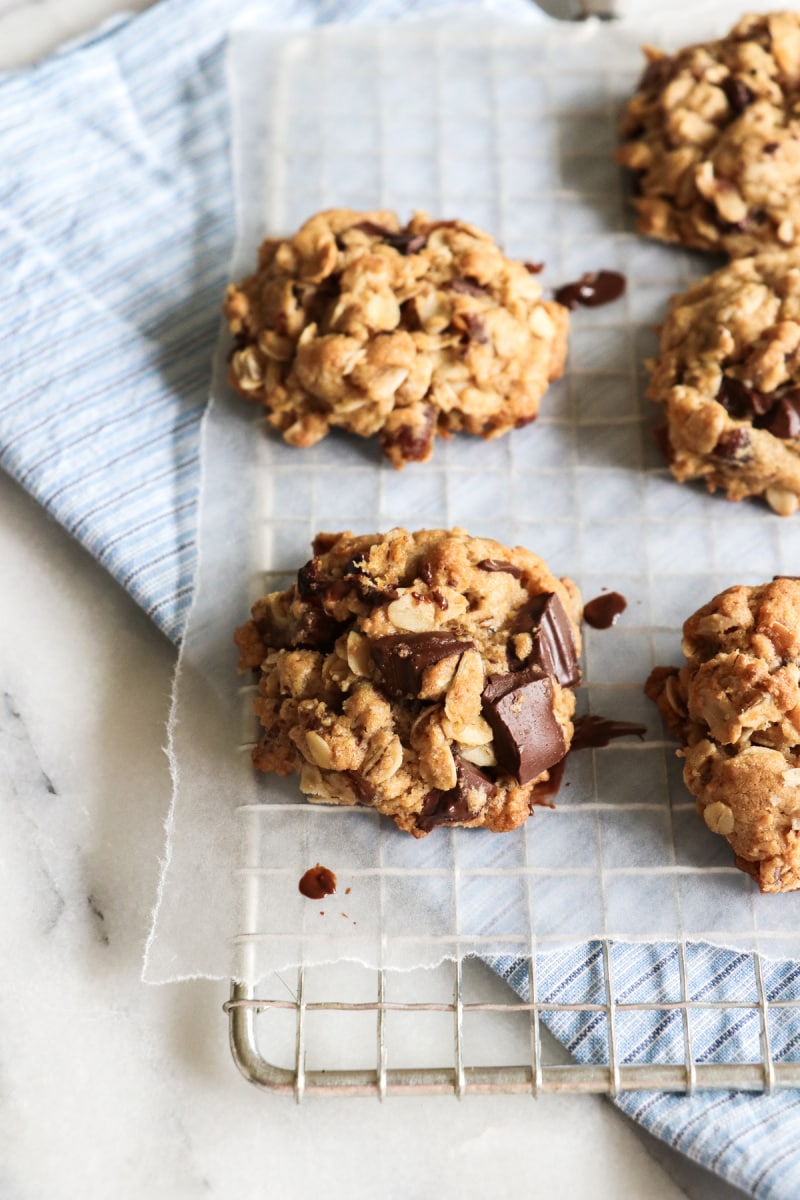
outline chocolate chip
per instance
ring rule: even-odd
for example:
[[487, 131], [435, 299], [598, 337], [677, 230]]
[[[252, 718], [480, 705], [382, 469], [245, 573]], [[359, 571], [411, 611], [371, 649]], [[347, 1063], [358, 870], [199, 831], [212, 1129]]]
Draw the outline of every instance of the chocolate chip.
[[521, 568], [513, 564], [501, 560], [485, 559], [476, 564], [478, 569], [488, 572], [507, 573], [518, 579], [522, 578], [524, 573]]
[[523, 265], [530, 274], [537, 274], [541, 273], [545, 266], [544, 262], [532, 262], [526, 261]]
[[765, 144], [763, 148], [763, 152], [770, 155], [776, 152], [779, 147], [779, 143], [774, 141]]
[[481, 298], [486, 298], [489, 294], [485, 288], [465, 278], [455, 278], [449, 285], [450, 289], [459, 294], [463, 294]]
[[742, 80], [729, 75], [720, 85], [728, 101], [731, 111], [738, 117], [755, 99], [753, 92]]
[[460, 654], [473, 646], [473, 642], [456, 638], [453, 634], [445, 632], [392, 635], [376, 639], [371, 646], [373, 659], [381, 673], [385, 690], [393, 695], [406, 695], [416, 697], [422, 684], [422, 675], [426, 668], [454, 654]]
[[551, 679], [535, 667], [527, 670], [491, 678], [484, 688], [482, 696], [483, 713], [493, 732], [496, 758], [502, 771], [515, 776], [520, 784], [525, 785], [562, 758], [567, 748], [563, 732], [555, 717], [553, 705], [553, 684]]
[[603, 270], [597, 272], [587, 272], [578, 281], [564, 285], [555, 291], [555, 300], [572, 311], [580, 305], [588, 307], [595, 307], [616, 301], [624, 292], [626, 285], [625, 276], [618, 272]]
[[528, 661], [549, 675], [553, 675], [562, 686], [573, 686], [580, 681], [573, 631], [569, 618], [558, 596], [554, 593], [543, 593], [529, 599], [516, 616], [512, 629], [512, 634], [531, 633], [533, 637], [533, 649]]
[[796, 390], [785, 395], [778, 400], [766, 416], [757, 422], [758, 427], [765, 429], [776, 437], [786, 440], [796, 439], [800, 434], [800, 390]]
[[722, 434], [718, 440], [712, 452], [713, 456], [726, 461], [744, 463], [752, 461], [752, 454], [748, 453], [751, 445], [750, 436], [746, 429], [736, 428]]
[[460, 757], [455, 757], [457, 780], [456, 785], [448, 791], [433, 789], [428, 793], [416, 821], [417, 827], [427, 833], [437, 826], [473, 819], [480, 810], [469, 809], [468, 797], [470, 792], [479, 792], [488, 800], [495, 792], [495, 785], [476, 767]]

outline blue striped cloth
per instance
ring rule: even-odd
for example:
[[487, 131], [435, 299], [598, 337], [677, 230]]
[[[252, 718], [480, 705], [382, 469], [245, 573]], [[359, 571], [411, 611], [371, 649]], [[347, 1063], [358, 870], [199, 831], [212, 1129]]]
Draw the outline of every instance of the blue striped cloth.
[[[112, 573], [170, 638], [179, 640], [191, 598], [195, 551], [199, 424], [205, 403], [222, 291], [234, 233], [228, 154], [228, 115], [223, 75], [224, 31], [237, 6], [236, 0], [167, 0], [131, 21], [118, 21], [37, 67], [0, 78], [0, 287], [3, 394], [0, 403], [0, 463]], [[649, 1093], [623, 1095], [618, 1105], [647, 1129], [758, 1197], [800, 1196], [800, 1093], [762, 1097], [725, 1093], [681, 1097]], [[614, 946], [614, 985], [619, 1000], [675, 998], [676, 946]], [[582, 1002], [603, 984], [600, 948], [593, 943], [540, 958], [539, 998], [546, 1001]], [[738, 1010], [695, 1017], [693, 1033], [698, 1061], [760, 1060], [757, 1014]], [[683, 1060], [680, 1016], [654, 1011], [616, 1028], [621, 1061]], [[697, 945], [689, 948], [693, 996], [735, 999], [736, 989], [752, 987], [750, 957]], [[336, 0], [285, 4], [264, 2], [277, 20], [306, 24], [378, 13], [383, 17], [432, 6], [423, 0]], [[563, 1013], [549, 1018], [551, 1029], [581, 1062], [604, 1061], [608, 1051], [605, 1027], [595, 1014]], [[800, 965], [767, 963], [765, 984], [770, 999], [791, 998], [800, 986]], [[772, 1031], [775, 1058], [793, 1056], [800, 1041], [800, 1020], [784, 1010]], [[521, 963], [505, 959], [493, 966], [525, 997], [528, 974]]]

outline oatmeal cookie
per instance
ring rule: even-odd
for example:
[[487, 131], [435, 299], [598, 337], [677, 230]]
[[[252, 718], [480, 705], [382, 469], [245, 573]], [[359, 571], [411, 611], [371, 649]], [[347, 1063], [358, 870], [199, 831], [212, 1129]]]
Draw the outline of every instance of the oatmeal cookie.
[[366, 438], [377, 434], [382, 451], [395, 467], [430, 458], [435, 437], [462, 430], [491, 439], [534, 420], [548, 383], [563, 373], [569, 313], [561, 304], [544, 300], [533, 267], [506, 258], [490, 236], [461, 220], [435, 221], [418, 212], [404, 228], [390, 211], [358, 212], [338, 208], [313, 216], [291, 239], [268, 238], [260, 248], [257, 272], [228, 289], [224, 309], [235, 342], [227, 378], [238, 393], [266, 407], [269, 420], [292, 446], [311, 447], [335, 425]]
[[648, 364], [652, 375], [647, 395], [666, 406], [666, 448], [673, 475], [680, 481], [703, 478], [709, 490], [723, 489], [731, 500], [762, 494], [777, 514], [788, 516], [796, 511], [800, 496], [800, 249], [784, 252], [772, 252], [736, 261], [707, 277], [673, 300], [660, 333], [660, 355]]
[[800, 245], [800, 14], [793, 12], [745, 15], [724, 39], [687, 47], [672, 57], [646, 46], [648, 65], [635, 92], [624, 110], [617, 161], [634, 172], [638, 231], [644, 234], [699, 249], [724, 251], [734, 258], [772, 247]]
[[763, 893], [800, 889], [800, 580], [780, 577], [759, 587], [732, 586], [702, 607], [684, 623], [683, 650], [688, 663], [682, 668], [655, 668], [646, 684], [646, 693], [656, 702], [671, 731], [683, 743], [684, 778], [709, 829], [724, 836], [735, 851], [737, 867], [753, 876]]
[[463, 530], [410, 532], [398, 528], [381, 535], [318, 534], [312, 555], [288, 590], [266, 596], [254, 605], [251, 620], [236, 631], [241, 668], [260, 672], [255, 708], [263, 730], [252, 757], [257, 769], [284, 775], [299, 772], [301, 788], [310, 801], [373, 807], [419, 838], [441, 824], [509, 831], [526, 820], [551, 769], [565, 757], [573, 736], [574, 686], [578, 681], [580, 596], [572, 581], [553, 577], [543, 560], [525, 549], [467, 535]]

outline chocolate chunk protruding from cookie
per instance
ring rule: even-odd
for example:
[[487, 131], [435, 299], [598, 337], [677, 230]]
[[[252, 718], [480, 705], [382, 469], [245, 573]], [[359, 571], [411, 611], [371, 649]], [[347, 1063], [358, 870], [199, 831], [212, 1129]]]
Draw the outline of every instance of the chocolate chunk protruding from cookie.
[[567, 751], [565, 736], [555, 717], [553, 681], [536, 667], [523, 671], [491, 678], [485, 687], [482, 696], [483, 715], [493, 731], [495, 755], [502, 771], [515, 776], [521, 785], [525, 785], [561, 759]]
[[512, 634], [531, 633], [533, 641], [533, 649], [528, 659], [529, 663], [537, 666], [547, 674], [553, 675], [562, 686], [573, 686], [581, 680], [571, 623], [562, 603], [556, 593], [543, 593], [531, 598], [518, 613], [512, 628]]
[[481, 793], [487, 801], [495, 792], [495, 785], [476, 767], [460, 757], [455, 758], [457, 780], [456, 785], [448, 791], [433, 788], [426, 796], [422, 809], [417, 817], [417, 827], [425, 833], [440, 825], [468, 821], [474, 818], [479, 810], [469, 806], [469, 793]]
[[391, 635], [377, 639], [371, 644], [372, 656], [382, 676], [384, 689], [391, 694], [417, 696], [422, 684], [422, 676], [425, 669], [446, 658], [472, 648], [473, 643], [445, 632], [422, 632], [424, 633]]

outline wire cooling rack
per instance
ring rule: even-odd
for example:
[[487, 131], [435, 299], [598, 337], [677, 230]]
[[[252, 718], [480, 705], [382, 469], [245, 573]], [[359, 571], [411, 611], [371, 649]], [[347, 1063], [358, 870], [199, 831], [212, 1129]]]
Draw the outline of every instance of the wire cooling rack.
[[[612, 973], [613, 944], [599, 942], [600, 990], [593, 998], [566, 1004], [538, 1000], [535, 954], [520, 961], [530, 999], [485, 1000], [470, 994], [468, 966], [460, 958], [435, 972], [420, 972], [403, 980], [403, 990], [425, 999], [392, 999], [398, 981], [396, 973], [366, 972], [359, 982], [362, 991], [374, 989], [371, 999], [341, 999], [342, 978], [327, 983], [340, 998], [324, 998], [326, 985], [317, 978], [321, 971], [299, 968], [290, 990], [283, 978], [276, 985], [292, 992], [291, 998], [258, 996], [246, 985], [234, 983], [226, 1009], [229, 1015], [232, 1055], [243, 1075], [254, 1084], [294, 1096], [299, 1103], [305, 1095], [370, 1095], [382, 1099], [391, 1094], [407, 1094], [526, 1093], [535, 1096], [549, 1092], [602, 1093], [614, 1098], [627, 1091], [654, 1090], [692, 1094], [697, 1090], [771, 1092], [800, 1086], [800, 1062], [773, 1055], [771, 1029], [800, 1013], [800, 998], [778, 999], [768, 997], [760, 956], [748, 954], [742, 974], [752, 973], [750, 983], [735, 996], [692, 998], [685, 944], [677, 944], [678, 994], [674, 1000], [626, 1001], [616, 991]], [[543, 1026], [556, 1015], [601, 1020], [605, 1052], [592, 1064], [554, 1062], [543, 1046]], [[467, 1028], [479, 1016], [493, 1023], [514, 1018], [527, 1026], [527, 1053], [514, 1065], [472, 1063]], [[672, 1053], [655, 1062], [629, 1062], [618, 1051], [617, 1028], [626, 1020], [655, 1014], [659, 1021], [678, 1020], [680, 1030]], [[749, 1061], [709, 1062], [698, 1057], [692, 1029], [702, 1021], [729, 1025], [733, 1018], [738, 1027], [750, 1020], [757, 1029], [758, 1053]], [[306, 1063], [314, 1040], [308, 1024], [322, 1015], [328, 1022], [328, 1045], [346, 1041], [359, 1065], [310, 1067]], [[434, 1041], [439, 1058], [435, 1065], [405, 1065], [423, 1022], [439, 1018]], [[405, 1035], [390, 1037], [392, 1022], [405, 1019]], [[497, 1029], [484, 1026], [483, 1045], [490, 1045]], [[277, 1015], [290, 1018], [281, 1025], [266, 1019]], [[359, 1027], [353, 1028], [352, 1017], [363, 1018]], [[441, 996], [449, 981], [450, 996]]]
[[[650, 723], [648, 741], [587, 753], [557, 807], [595, 866], [571, 873], [548, 855], [545, 826], [516, 842], [513, 863], [476, 867], [458, 830], [438, 831], [452, 843], [455, 932], [417, 927], [417, 941], [455, 959], [436, 971], [301, 966], [295, 975], [264, 973], [260, 955], [275, 948], [297, 912], [297, 958], [323, 940], [341, 955], [387, 962], [384, 918], [393, 884], [394, 912], [413, 903], [414, 886], [429, 886], [435, 874], [386, 852], [388, 833], [376, 814], [283, 803], [281, 795], [240, 809], [250, 850], [238, 873], [247, 897], [239, 947], [242, 978], [268, 978], [269, 984], [234, 983], [228, 1003], [232, 1056], [253, 1083], [295, 1095], [514, 1092], [740, 1089], [761, 1091], [800, 1086], [800, 1064], [773, 1054], [773, 1029], [793, 1018], [800, 996], [770, 996], [756, 946], [787, 954], [792, 935], [731, 864], [728, 848], [703, 828], [640, 684], [652, 664], [676, 658], [682, 616], [731, 582], [758, 582], [788, 568], [799, 545], [789, 526], [755, 507], [733, 506], [672, 483], [650, 441], [651, 413], [642, 398], [642, 360], [654, 347], [652, 328], [668, 298], [710, 267], [708, 261], [632, 237], [622, 181], [609, 167], [618, 102], [636, 75], [629, 65], [566, 57], [558, 72], [538, 74], [530, 66], [536, 39], [529, 32], [517, 47], [507, 29], [491, 37], [461, 29], [433, 38], [434, 86], [445, 107], [431, 134], [424, 104], [393, 95], [392, 55], [402, 39], [393, 32], [361, 35], [360, 71], [344, 87], [337, 69], [354, 46], [322, 39], [310, 55], [328, 102], [323, 121], [302, 75], [304, 48], [284, 44], [269, 127], [271, 186], [263, 230], [292, 227], [318, 208], [342, 203], [362, 208], [375, 180], [373, 203], [462, 215], [498, 234], [510, 254], [526, 258], [535, 246], [548, 261], [550, 285], [602, 266], [625, 269], [630, 286], [622, 307], [579, 314], [573, 326], [571, 357], [555, 410], [547, 407], [533, 428], [478, 448], [437, 446], [419, 520], [434, 511], [480, 535], [515, 537], [576, 578], [588, 597], [606, 583], [624, 590], [640, 614], [611, 642], [589, 636], [583, 707], [605, 712], [613, 692], [614, 715]], [[387, 514], [414, 528], [392, 477], [364, 464], [348, 442], [330, 440], [305, 455], [314, 479], [308, 508], [297, 489], [297, 453], [265, 437], [261, 447], [271, 509], [252, 598], [275, 587], [280, 570], [295, 565], [322, 512], [324, 527], [385, 527]], [[299, 823], [297, 842], [311, 863], [316, 832], [332, 815], [339, 821], [375, 821], [376, 866], [361, 873], [364, 906], [379, 914], [374, 950], [352, 920], [308, 934], [309, 913], [297, 908], [298, 863], [270, 864], [264, 857], [271, 822], [289, 817]], [[576, 881], [595, 876], [604, 933], [572, 913], [568, 925], [532, 929], [530, 920], [469, 927], [469, 886], [501, 875], [529, 918], [539, 889], [560, 887], [567, 907]], [[645, 943], [670, 934], [679, 926], [673, 984], [651, 1000], [616, 986], [615, 958], [620, 934]], [[739, 992], [693, 986], [687, 943], [702, 939], [723, 943], [736, 933], [750, 980]], [[564, 941], [592, 947], [596, 970], [584, 993], [563, 1001], [541, 995], [542, 953]], [[510, 512], [504, 489], [524, 467], [551, 481], [555, 495], [573, 489], [576, 514], [562, 508], [530, 529]], [[564, 1018], [594, 1022], [601, 1031], [592, 1063], [554, 1063], [543, 1049], [542, 1029]], [[629, 1020], [655, 1013], [679, 1033], [656, 1061], [630, 1061], [618, 1048]], [[526, 1052], [505, 1065], [484, 1056], [495, 1035], [484, 1026], [483, 1060], [473, 1061], [471, 1028], [479, 1020], [523, 1022]], [[469, 955], [513, 956], [517, 997], [482, 999]], [[710, 1062], [697, 1032], [732, 1019], [758, 1032], [733, 1062]], [[538, 158], [555, 141], [563, 175], [560, 191], [542, 189]], [[405, 195], [396, 164], [405, 156], [429, 181], [429, 196]], [[375, 76], [380, 142], [352, 98]], [[485, 110], [467, 95], [462, 74], [447, 65], [461, 53], [460, 67], [486, 76]], [[447, 157], [448, 123], [471, 120], [467, 158]], [[610, 857], [612, 823], [623, 819], [634, 840]], [[426, 1056], [408, 1053], [428, 1020], [438, 1033]], [[717, 878], [721, 900], [711, 911], [698, 884]], [[329, 1021], [328, 1057], [317, 1062], [318, 1021]], [[386, 134], [402, 128], [410, 140], [387, 159]], [[630, 910], [639, 903], [640, 926], [631, 926]], [[339, 1062], [345, 1044], [357, 1061]]]

